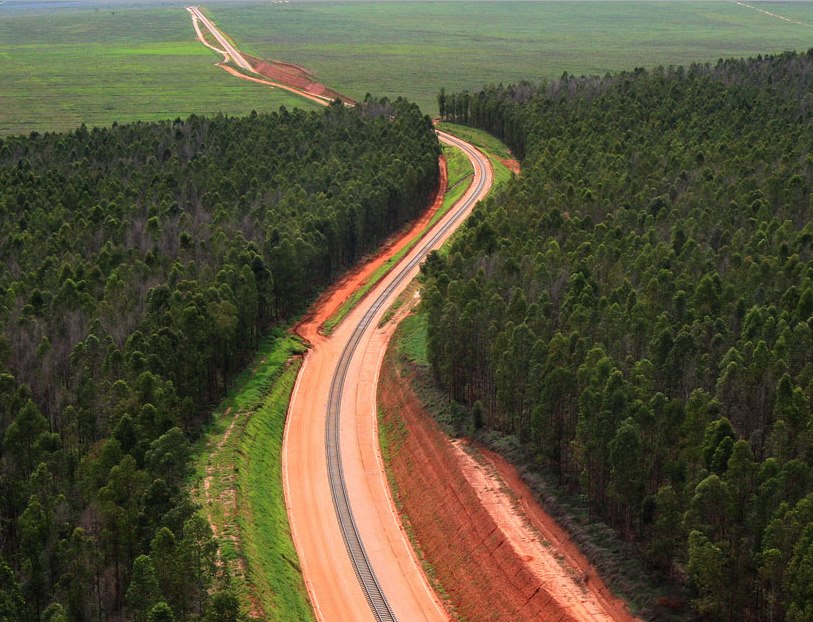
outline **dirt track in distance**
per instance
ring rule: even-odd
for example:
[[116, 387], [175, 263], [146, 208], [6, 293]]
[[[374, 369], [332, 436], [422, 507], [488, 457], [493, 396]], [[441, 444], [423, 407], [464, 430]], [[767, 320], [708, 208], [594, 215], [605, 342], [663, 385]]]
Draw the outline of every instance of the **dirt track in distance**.
[[[433, 558], [450, 556], [453, 572], [442, 581], [457, 610], [472, 620], [497, 619], [515, 621], [543, 619], [547, 622], [634, 621], [623, 603], [611, 595], [564, 532], [536, 505], [515, 472], [497, 456], [489, 456], [489, 469], [449, 442], [438, 429], [433, 432], [423, 416], [408, 420], [409, 432], [436, 449], [435, 481], [420, 470], [410, 475], [412, 489], [420, 491], [439, 540], [420, 539]], [[318, 330], [347, 297], [426, 225], [442, 202], [445, 188], [444, 176], [435, 204], [406, 234], [394, 236], [375, 257], [322, 296], [296, 331], [312, 345], [292, 396], [283, 449], [283, 475], [289, 519], [307, 588], [318, 620], [361, 622], [372, 616], [345, 549], [326, 482], [323, 411], [333, 369], [349, 333], [368, 307], [364, 299], [329, 338]], [[380, 581], [402, 622], [449, 619], [449, 615], [430, 587], [402, 525], [385, 478], [377, 432], [376, 396], [382, 361], [396, 322], [390, 322], [368, 333], [352, 368], [350, 386], [341, 408], [349, 413], [341, 428], [342, 453], [352, 489], [351, 500], [360, 531]], [[288, 63], [268, 62], [241, 54], [195, 7], [188, 7], [199, 41], [225, 57], [219, 66], [238, 78], [281, 88], [323, 105], [338, 97], [347, 103], [353, 102], [319, 83], [303, 68]], [[534, 555], [522, 551], [523, 543], [557, 547], [557, 553], [545, 551], [548, 557], [565, 561], [540, 567], [538, 546]], [[474, 534], [483, 524], [494, 526], [475, 541], [465, 542], [464, 533]], [[208, 44], [199, 25], [203, 24], [224, 49]], [[394, 277], [390, 273], [367, 297], [372, 300]], [[385, 399], [399, 399], [397, 382], [384, 390]], [[491, 175], [490, 165], [475, 165], [475, 178]], [[435, 511], [456, 500], [459, 504], [454, 512], [443, 514]], [[490, 556], [468, 556], [478, 548], [490, 551]], [[505, 162], [517, 174], [517, 163]], [[447, 567], [445, 562], [435, 565], [438, 570]], [[541, 544], [540, 533], [550, 544]]]

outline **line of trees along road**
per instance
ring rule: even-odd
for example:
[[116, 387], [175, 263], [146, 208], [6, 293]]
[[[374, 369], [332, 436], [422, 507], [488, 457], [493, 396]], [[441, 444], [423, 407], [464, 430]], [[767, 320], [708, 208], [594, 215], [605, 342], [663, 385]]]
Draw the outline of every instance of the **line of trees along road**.
[[431, 256], [424, 269], [430, 360], [438, 379], [454, 398], [472, 407], [476, 425], [516, 436], [567, 489], [584, 494], [590, 508], [638, 546], [646, 563], [690, 587], [697, 617], [709, 620], [813, 621], [813, 204], [813, 51], [703, 65], [642, 70], [602, 77], [564, 77], [547, 83], [487, 87], [476, 93], [441, 93], [445, 117], [491, 131], [524, 158], [522, 175], [475, 211], [445, 257]]
[[290, 111], [239, 118], [214, 117], [116, 126], [108, 128], [0, 139], [0, 520], [0, 620], [234, 620], [235, 602], [214, 562], [212, 534], [185, 492], [190, 442], [208, 420], [209, 405], [225, 393], [234, 374], [250, 359], [262, 334], [302, 312], [316, 293], [424, 207], [437, 186], [439, 147], [430, 122], [412, 103], [369, 98], [353, 110], [338, 103], [321, 112]]

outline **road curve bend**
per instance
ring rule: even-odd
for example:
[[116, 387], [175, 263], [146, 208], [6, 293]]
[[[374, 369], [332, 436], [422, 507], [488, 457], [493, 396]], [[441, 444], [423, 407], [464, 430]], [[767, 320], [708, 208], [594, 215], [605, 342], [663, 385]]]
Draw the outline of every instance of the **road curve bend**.
[[420, 243], [376, 286], [329, 337], [318, 334], [315, 329], [306, 331], [312, 345], [297, 379], [288, 412], [282, 458], [285, 497], [292, 534], [315, 615], [320, 622], [356, 622], [394, 620], [408, 622], [449, 620], [447, 612], [430, 586], [401, 523], [387, 483], [378, 440], [376, 395], [377, 379], [389, 335], [378, 324], [389, 306], [417, 274], [422, 261], [430, 251], [438, 248], [450, 237], [480, 199], [486, 196], [492, 184], [492, 170], [488, 159], [470, 144], [439, 131], [440, 140], [463, 150], [474, 166], [474, 180], [462, 199], [436, 224]]

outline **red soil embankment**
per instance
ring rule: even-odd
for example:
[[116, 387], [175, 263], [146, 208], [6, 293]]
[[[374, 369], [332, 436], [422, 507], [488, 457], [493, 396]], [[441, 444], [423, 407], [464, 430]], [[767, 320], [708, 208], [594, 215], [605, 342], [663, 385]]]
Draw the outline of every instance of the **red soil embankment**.
[[318, 82], [308, 70], [298, 65], [279, 61], [269, 61], [250, 56], [244, 55], [256, 72], [273, 80], [311, 94], [332, 99], [339, 99], [348, 104], [355, 104], [354, 100], [348, 98]]
[[391, 466], [397, 487], [396, 498], [407, 515], [416, 538], [456, 611], [467, 620], [502, 620], [509, 621], [537, 620], [570, 622], [574, 620], [553, 601], [551, 597], [526, 570], [523, 561], [505, 541], [493, 518], [480, 502], [478, 496], [458, 467], [453, 448], [443, 433], [423, 409], [405, 379], [399, 377], [391, 349], [387, 355], [381, 375], [380, 402], [385, 414], [385, 422], [397, 425], [400, 419], [404, 425], [402, 442], [394, 441]]
[[401, 377], [393, 348], [389, 350], [381, 371], [378, 400], [391, 436], [391, 475], [395, 482], [394, 495], [410, 526], [421, 551], [432, 567], [454, 610], [467, 620], [571, 622], [619, 620], [626, 622], [635, 620], [622, 601], [612, 596], [573, 542], [533, 500], [533, 496], [510, 465], [491, 452], [479, 453], [480, 462], [463, 452], [461, 444], [451, 442], [421, 405], [408, 379]]
[[332, 316], [352, 293], [365, 284], [375, 271], [403, 248], [428, 225], [432, 218], [442, 206], [448, 186], [446, 159], [442, 154], [439, 159], [439, 184], [433, 203], [410, 226], [408, 232], [399, 231], [385, 241], [376, 254], [369, 259], [361, 262], [337, 283], [324, 292], [312, 306], [310, 311], [294, 329], [295, 333], [307, 341], [313, 340], [324, 322]]
[[516, 468], [501, 456], [485, 448], [478, 446], [478, 450], [493, 467], [514, 495], [518, 504], [531, 524], [564, 558], [571, 567], [578, 569], [580, 575], [588, 579], [590, 592], [594, 594], [614, 620], [631, 621], [635, 619], [630, 613], [626, 603], [612, 592], [594, 570], [589, 561], [572, 540], [569, 535], [537, 502], [533, 494], [523, 481]]

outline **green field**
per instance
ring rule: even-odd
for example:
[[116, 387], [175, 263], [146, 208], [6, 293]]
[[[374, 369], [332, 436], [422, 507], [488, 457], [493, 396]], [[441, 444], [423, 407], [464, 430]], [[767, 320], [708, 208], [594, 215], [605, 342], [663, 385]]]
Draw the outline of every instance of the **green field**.
[[[282, 4], [218, 0], [202, 4], [219, 25], [246, 51], [262, 57], [293, 61], [314, 70], [321, 81], [357, 99], [369, 92], [417, 101], [427, 113], [436, 114], [436, 92], [444, 85], [448, 90], [475, 89], [482, 84], [557, 77], [563, 73], [588, 74], [662, 64], [679, 64], [808, 48], [813, 44], [813, 2], [748, 3], [793, 20], [788, 22], [731, 2], [576, 1], [572, 2], [293, 2]], [[237, 80], [212, 65], [219, 57], [195, 41], [191, 20], [182, 3], [174, 0], [21, 2], [17, 0], [0, 4], [0, 133], [23, 133], [139, 119], [149, 120], [218, 112], [241, 114], [287, 106], [314, 107], [312, 103], [284, 92]]]
[[721, 57], [757, 55], [813, 47], [813, 2], [747, 3], [803, 23], [790, 23], [731, 2], [576, 1], [572, 2], [294, 2], [289, 4], [206, 3], [216, 21], [246, 49], [261, 57], [293, 61], [314, 70], [320, 80], [355, 98], [363, 97], [366, 92], [406, 97], [418, 102], [427, 113], [436, 114], [436, 92], [444, 85], [448, 90], [475, 89], [483, 84], [558, 77], [565, 71], [575, 74], [603, 74], [608, 71], [715, 60]]
[[244, 115], [254, 109], [258, 111], [277, 110], [280, 105], [316, 108], [314, 104], [286, 92], [236, 79], [214, 65], [220, 58], [197, 41], [191, 19], [182, 5], [168, 7], [164, 4], [130, 5], [75, 2], [71, 3], [34, 3], [24, 6], [5, 3], [0, 8], [0, 134], [71, 129], [84, 122], [89, 126], [110, 124], [114, 121], [151, 120], [217, 113]]

